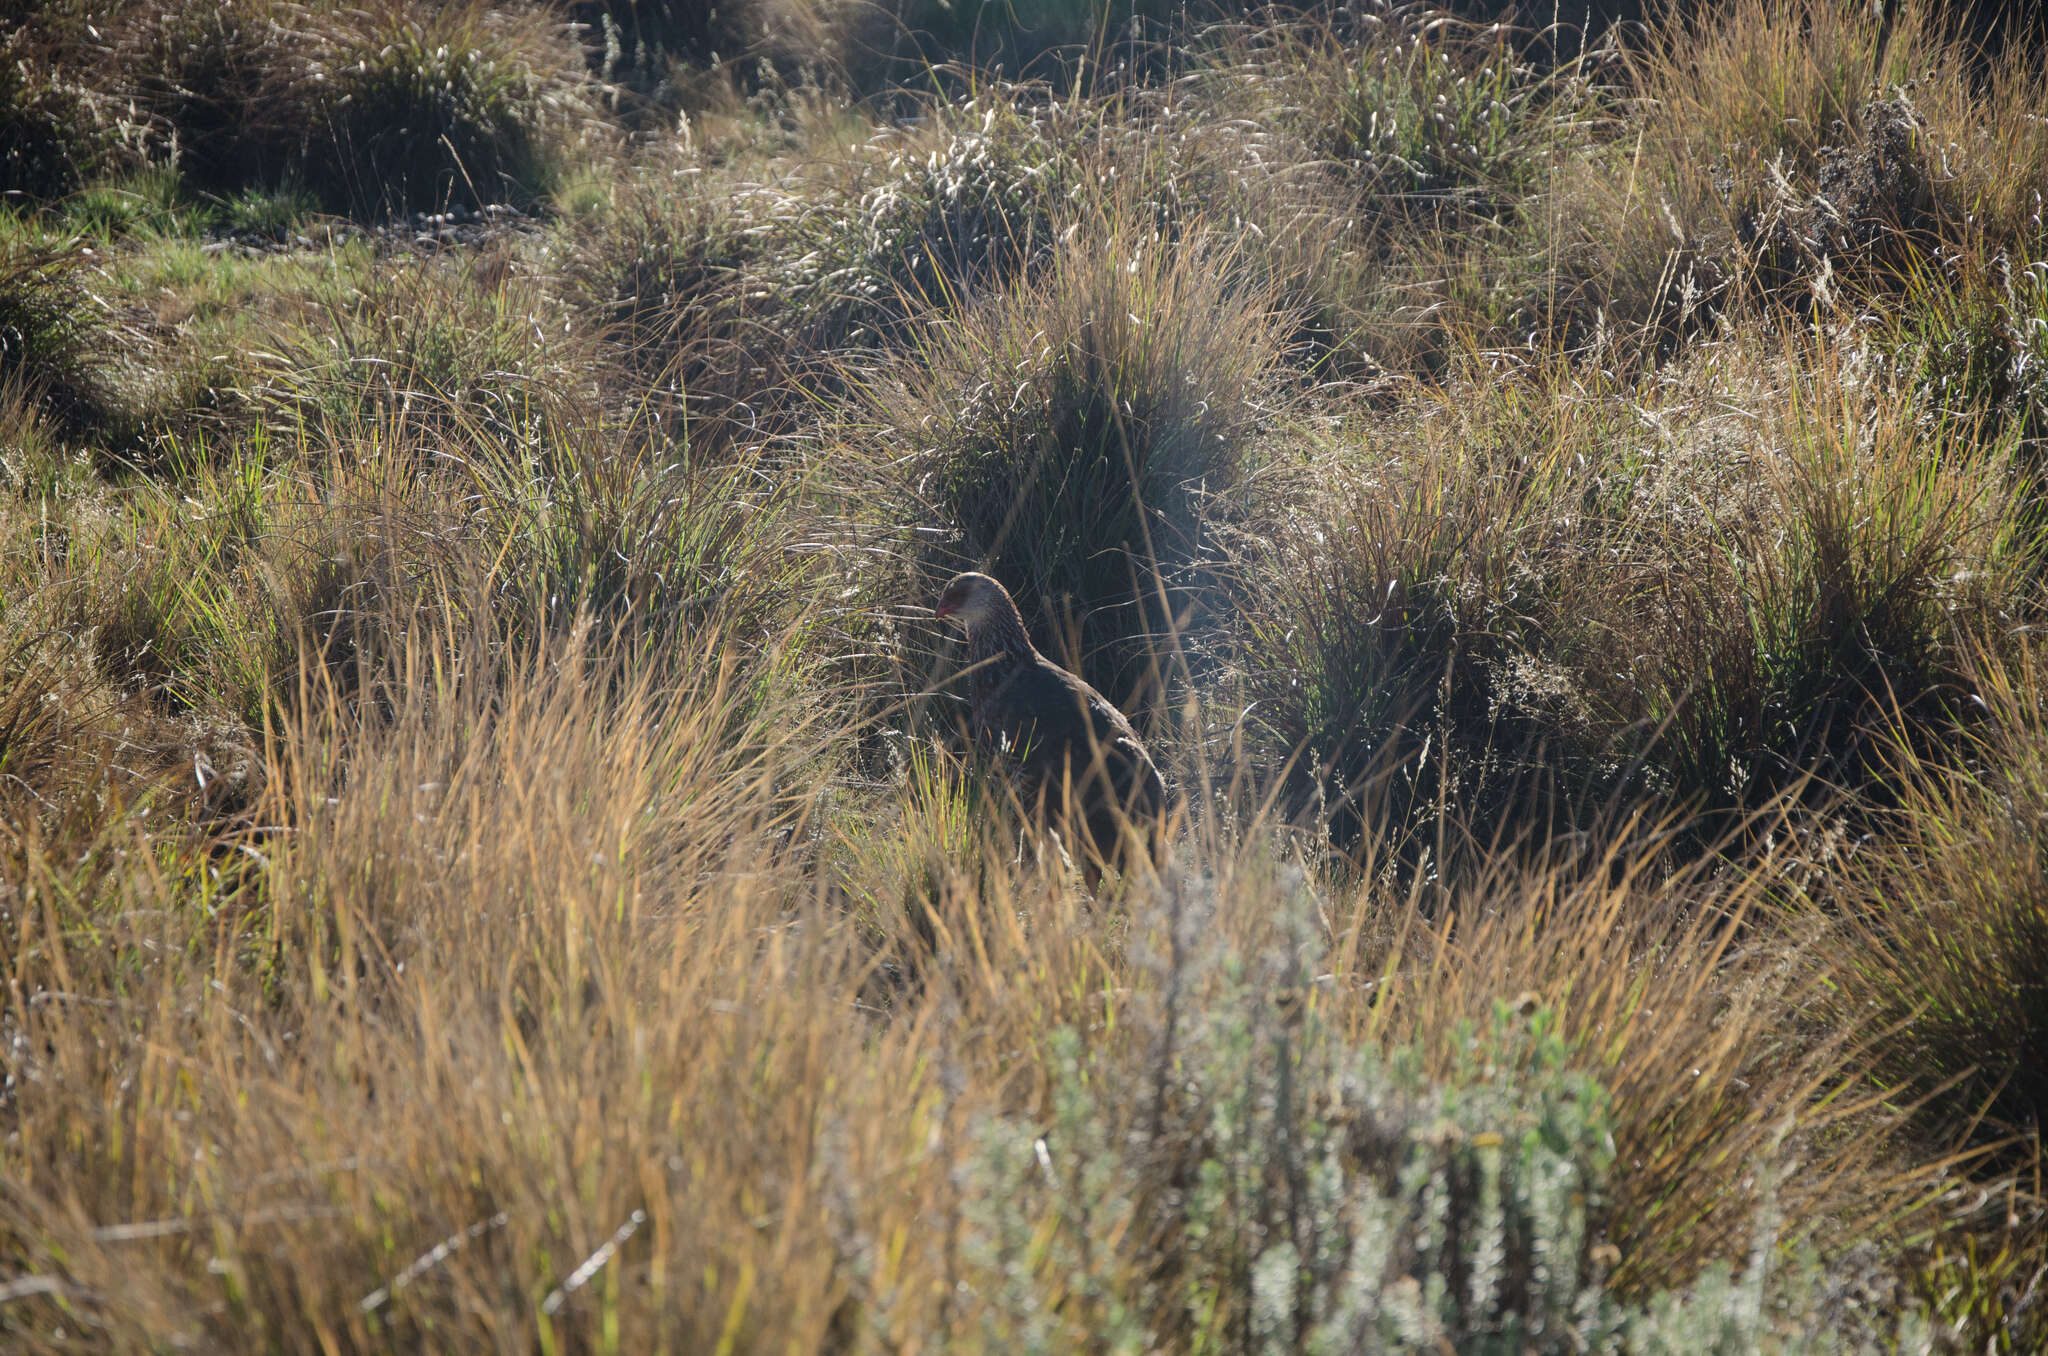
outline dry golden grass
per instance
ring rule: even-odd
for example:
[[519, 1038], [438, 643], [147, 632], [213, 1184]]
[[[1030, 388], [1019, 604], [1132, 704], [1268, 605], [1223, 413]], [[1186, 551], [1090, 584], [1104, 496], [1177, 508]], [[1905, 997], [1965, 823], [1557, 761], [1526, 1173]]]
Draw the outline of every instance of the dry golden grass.
[[[15, 1341], [55, 1347], [60, 1328], [124, 1349], [176, 1336], [305, 1350], [386, 1345], [816, 1346], [907, 1332], [946, 1346], [1006, 1348], [1030, 1312], [1079, 1341], [1092, 1308], [1060, 1317], [1056, 1269], [999, 1277], [975, 1261], [990, 1210], [976, 1126], [1051, 1113], [1067, 1031], [1110, 1090], [1106, 1144], [1139, 1132], [1158, 1099], [1227, 1095], [1166, 1076], [1173, 1024], [1304, 1005], [1351, 1049], [1413, 1049], [1425, 1078], [1455, 1079], [1496, 1007], [1542, 1005], [1569, 1060], [1612, 1090], [1617, 1169], [1598, 1233], [1624, 1292], [1686, 1281], [1705, 1261], [1744, 1257], [1766, 1196], [1788, 1217], [1884, 1222], [1933, 1188], [1931, 1176], [1877, 1172], [1886, 1118], [1842, 1092], [1853, 1041], [1802, 1033], [1789, 942], [1731, 948], [1775, 870], [1765, 861], [1721, 887], [1708, 872], [1665, 874], [1649, 848], [1473, 881], [1426, 917], [1398, 883], [1334, 889], [1304, 907], [1272, 863], [1198, 831], [1160, 897], [1134, 881], [1121, 915], [1088, 905], [1066, 873], [985, 860], [978, 888], [940, 891], [920, 951], [902, 920], [883, 951], [808, 870], [830, 727], [740, 698], [746, 666], [715, 628], [677, 641], [683, 686], [652, 685], [570, 636], [528, 659], [458, 670], [456, 640], [426, 614], [369, 701], [309, 691], [303, 718], [273, 732], [271, 783], [242, 824], [205, 836], [127, 816], [57, 852], [46, 825], [9, 835], [14, 1066], [5, 1216], [10, 1249], [52, 1287], [12, 1311]], [[1201, 1248], [1153, 1261], [1067, 1205], [1013, 1226], [1103, 1251], [1096, 1282], [1138, 1304], [1147, 1265], [1200, 1266]], [[876, 1008], [877, 966], [893, 950], [918, 971]], [[1155, 1136], [1152, 1173], [1200, 1148]]]
[[[12, 1351], [2029, 1351], [2041, 1333], [2041, 192], [2039, 61], [1974, 66], [1934, 9], [1743, 0], [1566, 65], [1532, 36], [1422, 12], [1259, 17], [1014, 85], [961, 69], [846, 98], [859, 22], [825, 6], [722, 9], [750, 57], [713, 66], [651, 12], [611, 59], [630, 90], [599, 90], [551, 10], [474, 2], [378, 7], [376, 50], [327, 6], [53, 16], [40, 36], [71, 70], [110, 48], [166, 134], [206, 139], [140, 176], [0, 216], [0, 249], [51, 283], [12, 312], [0, 375], [0, 1345]], [[934, 562], [994, 563], [1035, 634], [1136, 705], [1170, 774], [1173, 842], [1157, 868], [1087, 888], [1056, 842], [1020, 830], [997, 763], [955, 738], [953, 654], [924, 607]], [[278, 55], [315, 44], [350, 88], [459, 70], [418, 106], [462, 121], [446, 146], [363, 124], [395, 167], [344, 157], [321, 219], [270, 155], [298, 155], [341, 132]], [[384, 225], [490, 146], [537, 218]], [[256, 134], [304, 116], [296, 151], [197, 120], [223, 99]]]

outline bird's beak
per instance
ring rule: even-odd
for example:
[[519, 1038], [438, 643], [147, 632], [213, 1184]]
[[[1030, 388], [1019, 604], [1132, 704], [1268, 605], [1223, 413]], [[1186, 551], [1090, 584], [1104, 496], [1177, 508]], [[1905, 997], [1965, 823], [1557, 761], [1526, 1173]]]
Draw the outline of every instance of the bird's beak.
[[945, 619], [954, 615], [956, 608], [942, 601], [933, 610], [934, 619]]

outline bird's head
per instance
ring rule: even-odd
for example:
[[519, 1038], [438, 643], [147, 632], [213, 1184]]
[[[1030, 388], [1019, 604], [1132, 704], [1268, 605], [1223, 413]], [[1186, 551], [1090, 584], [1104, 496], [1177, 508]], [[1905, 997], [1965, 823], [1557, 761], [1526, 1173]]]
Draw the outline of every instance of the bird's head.
[[969, 632], [1014, 608], [1002, 586], [995, 579], [983, 574], [970, 572], [958, 575], [945, 586], [934, 609], [936, 618], [951, 621]]

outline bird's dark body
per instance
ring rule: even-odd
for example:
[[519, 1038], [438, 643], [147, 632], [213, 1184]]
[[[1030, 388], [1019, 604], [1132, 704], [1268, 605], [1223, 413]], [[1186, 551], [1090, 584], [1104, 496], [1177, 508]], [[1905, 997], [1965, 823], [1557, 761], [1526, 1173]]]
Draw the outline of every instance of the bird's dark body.
[[[967, 616], [970, 675], [970, 730], [980, 743], [1003, 754], [1015, 772], [1018, 795], [1029, 811], [1086, 835], [1091, 880], [1095, 862], [1122, 862], [1128, 827], [1151, 852], [1165, 800], [1163, 779], [1125, 715], [1086, 682], [1047, 659], [1031, 645], [1013, 602], [995, 581], [973, 575], [976, 611]], [[959, 580], [944, 595], [952, 598]]]

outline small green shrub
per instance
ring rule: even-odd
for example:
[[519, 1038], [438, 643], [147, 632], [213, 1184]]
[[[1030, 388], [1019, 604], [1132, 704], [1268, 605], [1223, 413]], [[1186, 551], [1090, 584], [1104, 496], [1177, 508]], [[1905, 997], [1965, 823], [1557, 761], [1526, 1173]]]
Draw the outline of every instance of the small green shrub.
[[[1607, 1287], [1616, 1252], [1617, 1105], [1573, 1049], [1556, 1011], [1495, 1000], [1489, 1017], [1445, 1033], [1458, 1056], [1433, 1077], [1420, 1050], [1346, 1041], [1313, 977], [1323, 956], [1300, 934], [1252, 956], [1204, 933], [1203, 886], [1186, 883], [1136, 922], [1136, 941], [1152, 970], [1139, 1042], [1058, 1028], [1041, 1039], [1048, 1083], [1035, 1114], [991, 1117], [979, 1124], [963, 1180], [958, 1264], [972, 1280], [981, 1350], [1054, 1349], [1079, 1332], [1125, 1348], [1256, 1352], [1437, 1351], [1737, 1351], [1781, 1341], [1791, 1349], [1872, 1325], [1827, 1311], [1818, 1268], [1779, 1237], [1766, 1164], [1739, 1269], [1717, 1262], [1679, 1288], [1629, 1303]], [[1277, 913], [1303, 907], [1282, 895]]]
[[[1051, 1061], [1059, 1072], [1049, 1121], [984, 1125], [963, 1253], [967, 1265], [994, 1278], [1029, 1278], [1037, 1284], [998, 1283], [990, 1346], [1079, 1326], [1127, 1342], [1256, 1351], [1426, 1350], [1436, 1343], [1560, 1351], [1613, 1339], [1615, 1308], [1601, 1299], [1591, 1251], [1598, 1238], [1602, 1185], [1614, 1151], [1601, 1088], [1565, 1067], [1541, 1017], [1474, 1034], [1471, 1072], [1443, 1088], [1421, 1081], [1403, 1059], [1344, 1050], [1313, 1015], [1278, 1012], [1258, 994], [1218, 993], [1175, 1032], [1176, 1087], [1151, 1114], [1116, 1098], [1117, 1078], [1091, 1064], [1073, 1031], [1053, 1033]], [[1048, 1294], [1068, 1296], [1089, 1318], [1034, 1312]], [[1135, 1297], [1118, 1284], [1123, 1266], [1149, 1281]], [[1134, 1257], [1101, 1245], [1122, 1236]]]
[[227, 198], [220, 210], [222, 224], [230, 231], [239, 234], [252, 234], [275, 240], [285, 240], [313, 215], [317, 205], [311, 195], [300, 189], [292, 188], [269, 189], [257, 186], [247, 188]]

